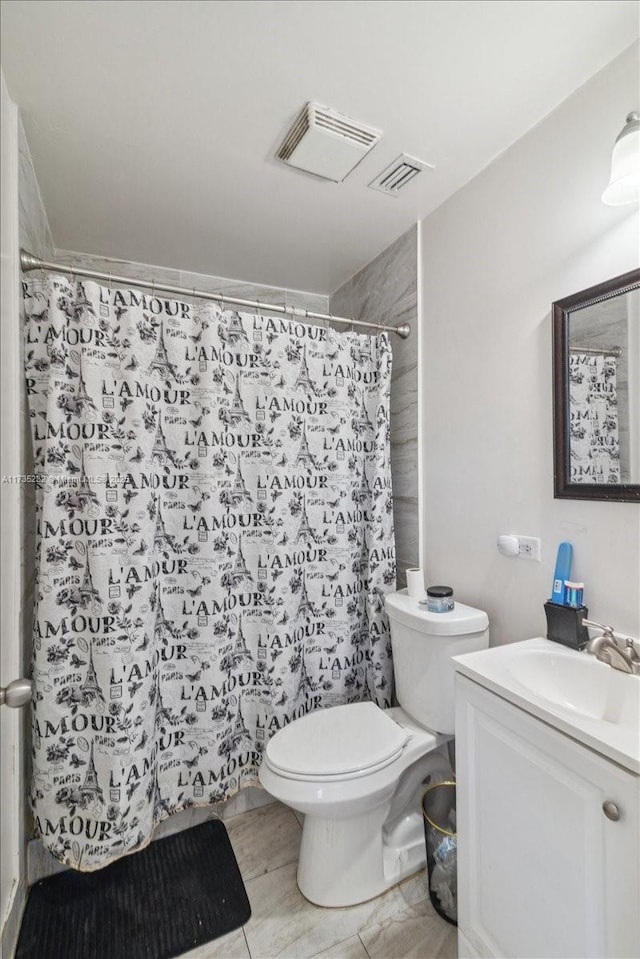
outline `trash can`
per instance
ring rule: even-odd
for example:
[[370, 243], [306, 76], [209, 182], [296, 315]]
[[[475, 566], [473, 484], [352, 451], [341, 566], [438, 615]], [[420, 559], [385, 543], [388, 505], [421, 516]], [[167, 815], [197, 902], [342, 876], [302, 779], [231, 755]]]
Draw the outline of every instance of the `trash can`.
[[457, 844], [456, 821], [456, 785], [453, 780], [430, 784], [423, 794], [422, 805], [426, 845], [429, 893], [432, 904], [440, 916], [448, 922], [457, 926]]

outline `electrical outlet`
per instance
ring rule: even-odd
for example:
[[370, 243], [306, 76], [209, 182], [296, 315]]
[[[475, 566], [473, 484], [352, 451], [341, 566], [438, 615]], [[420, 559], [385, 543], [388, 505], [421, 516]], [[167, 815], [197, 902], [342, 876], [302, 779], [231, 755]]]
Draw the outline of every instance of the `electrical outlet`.
[[519, 550], [518, 558], [541, 562], [541, 542], [540, 538], [533, 537], [529, 537], [518, 535]]

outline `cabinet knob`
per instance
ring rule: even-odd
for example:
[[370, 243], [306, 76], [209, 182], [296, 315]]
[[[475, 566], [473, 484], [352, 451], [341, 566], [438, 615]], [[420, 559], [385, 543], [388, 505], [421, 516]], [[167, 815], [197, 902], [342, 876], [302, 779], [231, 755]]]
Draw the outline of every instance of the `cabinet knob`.
[[614, 802], [610, 801], [605, 801], [602, 806], [603, 811], [606, 817], [613, 821], [618, 821], [620, 818], [620, 811], [618, 807]]

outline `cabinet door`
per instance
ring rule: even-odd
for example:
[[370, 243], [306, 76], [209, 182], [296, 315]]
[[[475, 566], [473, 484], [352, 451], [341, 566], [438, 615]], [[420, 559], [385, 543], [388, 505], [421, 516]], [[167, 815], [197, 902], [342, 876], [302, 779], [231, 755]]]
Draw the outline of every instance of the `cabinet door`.
[[[640, 944], [639, 778], [464, 677], [456, 677], [456, 718], [459, 927], [479, 955], [491, 957], [569, 959], [638, 957]], [[602, 806], [609, 799], [621, 810], [618, 822], [606, 818]]]

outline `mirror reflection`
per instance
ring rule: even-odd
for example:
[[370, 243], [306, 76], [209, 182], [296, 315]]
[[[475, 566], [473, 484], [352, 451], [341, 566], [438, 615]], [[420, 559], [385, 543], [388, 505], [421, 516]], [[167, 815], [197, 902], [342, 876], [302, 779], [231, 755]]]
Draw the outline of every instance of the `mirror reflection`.
[[568, 360], [569, 446], [568, 479], [570, 483], [608, 485], [633, 484], [640, 483], [640, 290], [634, 290], [570, 311], [568, 315]]

